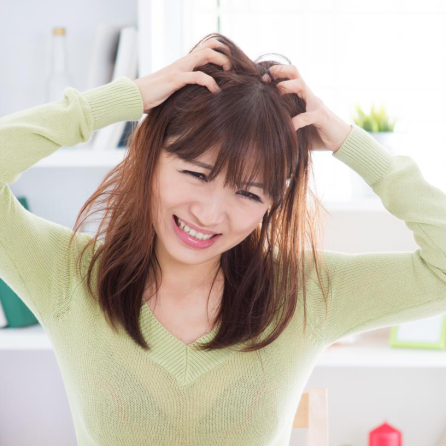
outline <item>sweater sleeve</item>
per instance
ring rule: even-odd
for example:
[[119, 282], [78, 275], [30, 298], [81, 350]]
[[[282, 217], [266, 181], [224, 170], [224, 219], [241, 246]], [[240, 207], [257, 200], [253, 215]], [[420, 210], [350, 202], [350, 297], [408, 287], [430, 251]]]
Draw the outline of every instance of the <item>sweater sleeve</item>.
[[73, 271], [73, 259], [68, 255], [67, 244], [72, 233], [71, 229], [44, 219], [26, 210], [12, 193], [8, 185], [17, 181], [23, 172], [42, 159], [50, 155], [62, 146], [71, 146], [88, 141], [94, 131], [123, 120], [139, 120], [143, 113], [143, 102], [138, 88], [131, 79], [122, 76], [109, 83], [82, 93], [71, 87], [64, 88], [63, 99], [14, 113], [0, 118], [0, 277], [23, 301], [42, 324], [46, 320], [55, 307], [56, 299], [62, 299], [68, 292]]
[[325, 314], [325, 303], [318, 300], [316, 314], [320, 322], [316, 333], [326, 346], [345, 336], [429, 317], [446, 313], [446, 193], [425, 181], [416, 162], [410, 156], [392, 155], [379, 144], [369, 133], [354, 124], [350, 133], [342, 145], [332, 156], [341, 161], [357, 172], [380, 198], [385, 208], [396, 217], [402, 220], [411, 231], [419, 248], [412, 252], [397, 252], [349, 254], [340, 252], [323, 251], [331, 280], [331, 291], [328, 295], [328, 310]]

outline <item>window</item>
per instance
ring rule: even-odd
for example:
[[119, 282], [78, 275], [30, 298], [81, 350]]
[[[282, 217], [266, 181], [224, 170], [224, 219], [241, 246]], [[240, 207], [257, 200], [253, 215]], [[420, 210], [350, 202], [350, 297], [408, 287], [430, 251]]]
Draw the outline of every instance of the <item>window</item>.
[[[443, 131], [446, 121], [446, 56], [446, 2], [431, 0], [420, 2], [405, 0], [378, 0], [363, 2], [352, 0], [210, 0], [183, 0], [183, 54], [187, 53], [198, 40], [208, 33], [217, 31], [228, 36], [253, 59], [263, 54], [272, 52], [286, 55], [297, 66], [314, 93], [320, 97], [330, 109], [347, 122], [353, 122], [354, 104], [359, 103], [367, 112], [373, 103], [385, 105], [390, 116], [398, 118], [396, 129], [398, 154], [411, 156], [419, 165], [426, 179], [446, 192], [446, 176], [443, 171], [446, 164], [446, 145], [443, 141]], [[350, 198], [349, 168], [332, 157], [330, 152], [319, 152], [314, 154], [318, 193], [328, 200], [341, 200]]]

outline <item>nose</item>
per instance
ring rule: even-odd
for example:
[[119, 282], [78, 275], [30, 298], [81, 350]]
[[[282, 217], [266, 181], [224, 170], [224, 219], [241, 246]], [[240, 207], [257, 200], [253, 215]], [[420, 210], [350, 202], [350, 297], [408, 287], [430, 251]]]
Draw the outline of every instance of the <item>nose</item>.
[[209, 187], [207, 191], [202, 191], [191, 207], [191, 212], [196, 219], [196, 223], [204, 229], [208, 229], [212, 231], [221, 232], [221, 227], [224, 217], [225, 209], [226, 193], [223, 188], [213, 187]]

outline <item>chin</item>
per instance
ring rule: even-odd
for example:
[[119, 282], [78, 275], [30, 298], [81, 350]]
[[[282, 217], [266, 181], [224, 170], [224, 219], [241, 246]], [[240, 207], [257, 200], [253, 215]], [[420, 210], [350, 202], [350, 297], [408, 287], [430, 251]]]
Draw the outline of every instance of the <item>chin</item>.
[[186, 246], [187, 251], [184, 256], [179, 255], [178, 249], [172, 256], [178, 263], [182, 263], [190, 265], [196, 265], [201, 264], [209, 260], [213, 257], [221, 255], [217, 253], [210, 257], [205, 253], [198, 250], [196, 252], [193, 250], [189, 250]]

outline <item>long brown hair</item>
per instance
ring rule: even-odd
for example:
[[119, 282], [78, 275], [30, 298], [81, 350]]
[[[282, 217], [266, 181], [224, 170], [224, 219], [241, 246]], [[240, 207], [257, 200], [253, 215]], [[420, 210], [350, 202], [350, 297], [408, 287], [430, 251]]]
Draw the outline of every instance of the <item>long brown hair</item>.
[[[265, 213], [261, 224], [244, 240], [221, 255], [220, 266], [224, 276], [223, 293], [216, 323], [222, 322], [216, 336], [209, 342], [199, 347], [204, 350], [223, 348], [244, 342], [252, 344], [240, 351], [256, 351], [273, 342], [287, 326], [296, 310], [299, 289], [303, 289], [304, 335], [307, 323], [305, 283], [305, 242], [308, 237], [318, 277], [321, 286], [315, 231], [320, 203], [309, 187], [310, 177], [313, 173], [308, 126], [295, 131], [290, 118], [305, 111], [305, 102], [295, 94], [281, 95], [276, 85], [282, 78], [265, 82], [261, 78], [277, 60], [253, 61], [227, 37], [217, 32], [204, 37], [191, 51], [201, 42], [214, 37], [229, 47], [214, 49], [229, 57], [232, 63], [230, 70], [226, 71], [220, 66], [210, 63], [194, 68], [213, 76], [222, 91], [216, 95], [201, 85], [190, 84], [174, 92], [167, 100], [150, 110], [145, 118], [133, 131], [127, 141], [127, 153], [124, 159], [106, 175], [97, 190], [82, 207], [75, 223], [70, 243], [97, 201], [104, 205], [98, 209], [105, 212], [97, 231], [80, 252], [77, 265], [81, 275], [82, 258], [90, 246], [94, 252], [88, 256], [87, 282], [89, 293], [96, 298], [107, 321], [114, 330], [119, 323], [137, 344], [145, 349], [150, 350], [142, 335], [139, 323], [142, 299], [149, 275], [154, 277], [157, 292], [162, 274], [155, 252], [156, 233], [152, 224], [151, 203], [155, 198], [151, 192], [156, 164], [162, 149], [187, 161], [195, 159], [217, 144], [219, 148], [217, 160], [207, 179], [211, 182], [226, 165], [225, 185], [238, 188], [243, 181], [252, 181], [260, 171], [264, 180], [264, 191], [272, 200], [272, 205]], [[269, 337], [261, 341], [260, 337], [278, 319]], [[173, 143], [167, 144], [166, 139], [175, 136]], [[314, 210], [308, 199], [313, 198]], [[98, 259], [97, 271], [93, 272]]]

